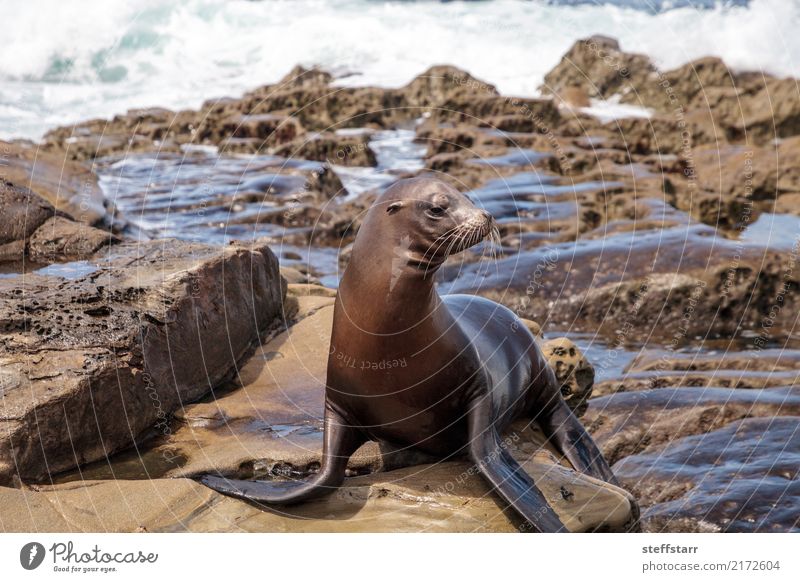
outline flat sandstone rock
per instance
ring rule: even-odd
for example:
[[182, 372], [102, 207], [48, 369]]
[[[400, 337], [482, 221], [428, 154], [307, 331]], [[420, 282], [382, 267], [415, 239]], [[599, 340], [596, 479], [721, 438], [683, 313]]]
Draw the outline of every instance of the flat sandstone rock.
[[[0, 488], [0, 506], [5, 508], [0, 519], [0, 530], [7, 532], [123, 532], [140, 531], [163, 532], [187, 531], [214, 532], [248, 531], [261, 532], [511, 532], [523, 530], [526, 526], [504, 510], [479, 476], [471, 472], [468, 463], [448, 463], [424, 465], [349, 479], [342, 488], [322, 498], [295, 506], [263, 510], [252, 504], [226, 497], [188, 479], [167, 479], [132, 481], [89, 481], [44, 487], [37, 491]], [[631, 516], [631, 502], [629, 496], [617, 488], [584, 480], [569, 470], [556, 467], [541, 473], [540, 485], [551, 504], [573, 532], [600, 529], [622, 530], [628, 526]], [[534, 461], [527, 469], [539, 472], [543, 468]], [[568, 487], [569, 497], [562, 494]]]

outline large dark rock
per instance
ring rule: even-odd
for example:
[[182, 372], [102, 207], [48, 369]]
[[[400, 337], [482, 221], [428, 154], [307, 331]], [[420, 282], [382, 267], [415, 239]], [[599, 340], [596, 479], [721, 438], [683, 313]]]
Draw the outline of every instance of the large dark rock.
[[541, 90], [546, 94], [560, 95], [568, 90], [578, 87], [584, 90], [589, 97], [608, 98], [618, 93], [627, 94], [635, 93], [639, 87], [651, 81], [654, 77], [656, 70], [649, 58], [643, 55], [626, 53], [621, 50], [617, 40], [599, 35], [577, 41], [563, 57], [557, 66], [546, 75]]
[[[86, 224], [112, 226], [115, 218], [113, 208], [106, 208], [106, 201], [97, 181], [97, 177], [84, 165], [74, 162], [62, 152], [45, 152], [40, 148], [24, 142], [14, 143], [0, 141], [0, 178], [29, 189], [46, 201], [56, 209], [75, 220]], [[125, 225], [120, 223], [120, 229]]]
[[54, 208], [50, 203], [26, 188], [17, 186], [2, 179], [0, 183], [0, 262], [22, 262], [26, 257], [36, 263], [49, 263], [73, 259], [82, 259], [88, 257], [105, 245], [119, 242], [118, 237], [111, 233], [73, 220]]
[[0, 247], [16, 241], [25, 240], [31, 235], [46, 221], [55, 215], [55, 210], [51, 204], [32, 193], [26, 188], [19, 187], [5, 180], [0, 180], [0, 227]]
[[24, 480], [42, 480], [57, 472], [105, 457], [140, 440], [149, 430], [167, 430], [169, 414], [206, 393], [236, 372], [236, 364], [281, 312], [283, 291], [277, 260], [268, 247], [232, 245], [220, 248], [171, 240], [116, 245], [88, 260], [15, 277], [0, 278], [0, 459], [0, 482], [9, 482], [16, 473]]

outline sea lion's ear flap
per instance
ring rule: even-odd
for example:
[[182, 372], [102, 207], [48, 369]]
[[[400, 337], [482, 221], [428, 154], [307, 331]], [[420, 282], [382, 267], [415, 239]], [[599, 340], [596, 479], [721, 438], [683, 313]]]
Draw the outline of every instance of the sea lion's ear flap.
[[398, 211], [402, 208], [403, 204], [401, 201], [397, 201], [392, 203], [387, 207], [386, 212], [391, 215]]

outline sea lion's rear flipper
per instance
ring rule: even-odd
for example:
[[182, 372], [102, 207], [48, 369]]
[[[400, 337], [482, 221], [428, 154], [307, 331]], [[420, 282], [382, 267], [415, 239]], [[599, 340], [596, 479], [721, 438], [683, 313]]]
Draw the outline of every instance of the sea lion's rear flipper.
[[212, 475], [206, 475], [200, 478], [200, 482], [212, 489], [227, 495], [248, 500], [272, 504], [289, 504], [299, 502], [331, 492], [343, 483], [348, 459], [365, 440], [361, 432], [357, 429], [346, 424], [342, 416], [326, 405], [324, 424], [324, 433], [323, 456], [319, 472], [305, 480], [281, 482], [234, 480]]
[[619, 485], [611, 469], [592, 438], [561, 397], [548, 416], [541, 415], [539, 419], [543, 431], [553, 444], [570, 462], [577, 471], [618, 486]]
[[501, 440], [491, 421], [491, 405], [486, 398], [487, 403], [476, 405], [470, 413], [470, 457], [483, 476], [506, 502], [530, 524], [534, 531], [546, 533], [567, 531], [565, 527], [532, 479], [503, 447]]

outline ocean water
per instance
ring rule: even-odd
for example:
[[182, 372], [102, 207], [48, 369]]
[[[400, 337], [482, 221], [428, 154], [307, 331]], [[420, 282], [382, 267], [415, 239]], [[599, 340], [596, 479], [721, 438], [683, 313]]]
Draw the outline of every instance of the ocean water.
[[251, 88], [280, 79], [294, 64], [318, 65], [341, 75], [340, 84], [400, 86], [435, 63], [453, 63], [492, 83], [506, 94], [535, 95], [543, 78], [576, 39], [599, 33], [617, 37], [625, 50], [647, 53], [661, 66], [673, 67], [700, 56], [719, 55], [737, 69], [758, 69], [782, 75], [800, 76], [800, 2], [793, 0], [529, 0], [500, 0], [476, 2], [383, 2], [367, 0], [198, 0], [109, 2], [105, 0], [42, 0], [22, 3], [15, 0], [0, 0], [3, 29], [3, 49], [0, 53], [0, 137], [39, 138], [49, 128], [94, 117], [106, 117], [140, 106], [196, 107], [207, 98], [238, 95]]

